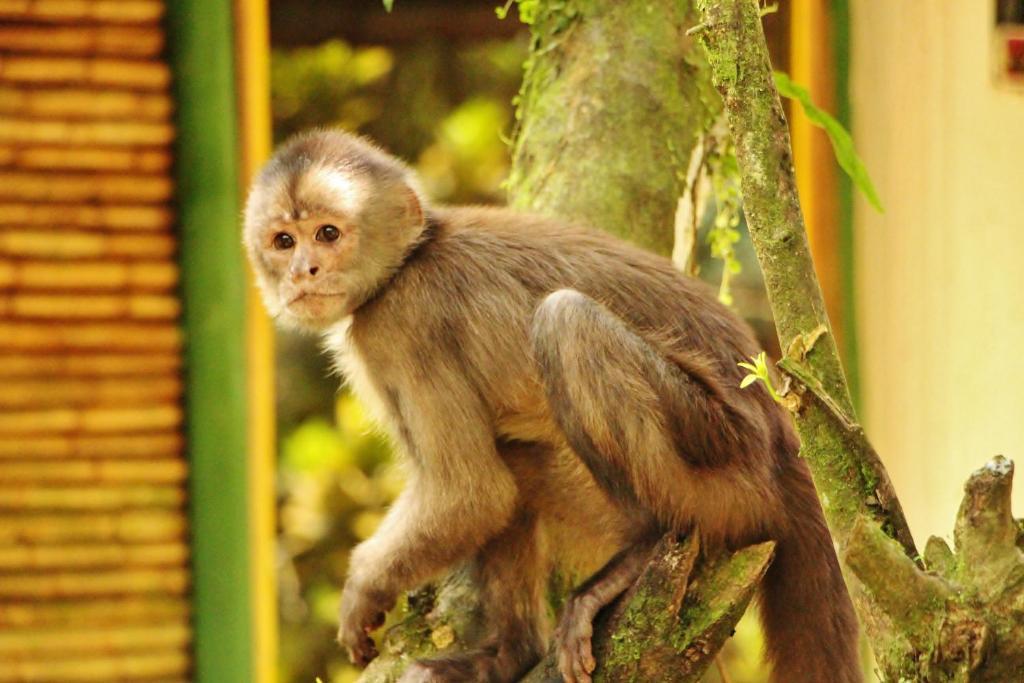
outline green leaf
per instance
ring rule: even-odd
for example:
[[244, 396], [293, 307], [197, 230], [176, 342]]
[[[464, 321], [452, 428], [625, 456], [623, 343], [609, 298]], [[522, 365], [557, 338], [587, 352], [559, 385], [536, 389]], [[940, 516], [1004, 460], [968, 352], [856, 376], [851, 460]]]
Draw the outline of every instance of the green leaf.
[[753, 365], [749, 363], [743, 362], [736, 364], [740, 367], [748, 370], [755, 373], [757, 372], [757, 368]]
[[381, 0], [383, 1], [383, 5], [386, 11], [389, 13], [393, 10], [394, 0]]
[[740, 385], [740, 389], [745, 388], [755, 382], [759, 378], [755, 375], [751, 374], [744, 377]]
[[841, 124], [829, 114], [815, 106], [807, 89], [795, 83], [784, 72], [774, 71], [775, 85], [781, 95], [799, 102], [809, 120], [826, 131], [829, 137], [838, 163], [874, 208], [880, 212], [885, 212], [865, 166], [855, 151], [851, 136]]

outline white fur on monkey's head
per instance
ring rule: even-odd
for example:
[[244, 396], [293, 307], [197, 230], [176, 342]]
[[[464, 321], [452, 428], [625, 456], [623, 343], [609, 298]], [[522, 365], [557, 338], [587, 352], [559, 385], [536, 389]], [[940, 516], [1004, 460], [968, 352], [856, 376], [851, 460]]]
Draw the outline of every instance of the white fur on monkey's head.
[[348, 315], [388, 279], [423, 232], [425, 203], [415, 176], [407, 166], [362, 138], [337, 130], [318, 130], [296, 135], [279, 148], [252, 184], [245, 209], [243, 240], [270, 315], [290, 326], [315, 331], [324, 329]]

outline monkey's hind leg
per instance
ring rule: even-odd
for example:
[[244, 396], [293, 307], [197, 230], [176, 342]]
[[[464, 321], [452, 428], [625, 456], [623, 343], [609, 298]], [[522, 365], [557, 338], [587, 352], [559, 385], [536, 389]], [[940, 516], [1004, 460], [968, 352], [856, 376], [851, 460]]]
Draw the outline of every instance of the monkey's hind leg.
[[[623, 508], [649, 511], [663, 526], [682, 532], [697, 523], [701, 533], [729, 537], [760, 516], [759, 507], [770, 502], [771, 480], [763, 486], [736, 486], [738, 479], [748, 483], [759, 476], [767, 478], [768, 458], [754, 458], [768, 441], [764, 420], [745, 401], [732, 400], [713, 366], [694, 354], [662, 349], [647, 340], [602, 305], [575, 290], [560, 290], [546, 297], [535, 312], [531, 332], [534, 353], [553, 417], [572, 448], [599, 483]], [[742, 499], [729, 500], [741, 489], [747, 489]]]
[[474, 560], [472, 568], [474, 582], [479, 588], [485, 629], [482, 639], [471, 650], [415, 662], [400, 679], [400, 683], [510, 683], [518, 680], [538, 661], [546, 646], [548, 631], [544, 593], [548, 569], [535, 516], [531, 511], [525, 511], [501, 533], [485, 545]]
[[[599, 483], [627, 512], [651, 514], [661, 527], [681, 531], [698, 524], [701, 533], [726, 538], [749, 523], [758, 502], [748, 493], [740, 505], [730, 499], [729, 472], [738, 472], [744, 452], [761, 437], [757, 423], [727, 401], [714, 371], [697, 357], [681, 354], [669, 360], [666, 352], [645, 339], [603, 306], [575, 290], [561, 290], [548, 296], [536, 310], [531, 331], [533, 347], [552, 415], [574, 451]], [[591, 653], [591, 622], [598, 611], [634, 581], [649, 553], [634, 551], [613, 561], [570, 604], [558, 630], [560, 670], [568, 683], [588, 683], [595, 665]], [[698, 500], [699, 494], [714, 500]]]

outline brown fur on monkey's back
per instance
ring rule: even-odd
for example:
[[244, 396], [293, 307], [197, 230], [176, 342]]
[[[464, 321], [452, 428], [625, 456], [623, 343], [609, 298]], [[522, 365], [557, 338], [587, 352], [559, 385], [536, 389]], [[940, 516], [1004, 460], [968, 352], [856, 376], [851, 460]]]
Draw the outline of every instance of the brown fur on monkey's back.
[[[498, 329], [521, 332], [543, 296], [562, 288], [575, 289], [601, 302], [638, 332], [686, 352], [696, 352], [719, 361], [717, 370], [727, 377], [741, 377], [735, 363], [758, 350], [749, 328], [733, 313], [723, 306], [706, 284], [680, 273], [669, 260], [590, 228], [501, 208], [463, 207], [432, 210], [432, 234], [383, 292], [382, 299], [415, 299], [418, 287], [429, 289], [418, 294], [433, 303], [451, 302], [452, 307], [467, 304], [479, 315], [491, 319], [500, 312], [509, 318]], [[389, 307], [392, 312], [400, 312], [400, 306]], [[424, 310], [415, 308], [418, 317]]]
[[[768, 421], [775, 443], [788, 428], [781, 411], [761, 389], [739, 390], [743, 373], [736, 364], [758, 351], [748, 326], [718, 301], [707, 284], [681, 274], [668, 260], [599, 231], [504, 208], [454, 207], [432, 209], [427, 238], [377, 296], [362, 306], [353, 317], [352, 338], [359, 348], [384, 352], [375, 374], [387, 374], [388, 364], [412, 365], [425, 378], [436, 368], [458, 362], [456, 370], [466, 373], [494, 412], [499, 434], [530, 440], [558, 439], [548, 420], [527, 339], [533, 312], [546, 295], [563, 288], [573, 288], [600, 302], [672, 359], [686, 358], [693, 370], [711, 375], [729, 403], [747, 408], [757, 422]], [[387, 344], [373, 337], [382, 334], [390, 337]]]
[[[598, 231], [500, 208], [445, 208], [431, 212], [429, 236], [379, 294], [354, 314], [351, 331], [356, 350], [377, 384], [376, 392], [386, 391], [390, 376], [410, 372], [427, 380], [435, 372], [456, 372], [467, 376], [489, 410], [497, 438], [550, 444], [555, 454], [540, 472], [527, 468], [517, 471], [526, 503], [543, 513], [565, 516], [566, 491], [575, 491], [576, 514], [554, 521], [580, 539], [604, 534], [613, 546], [635, 520], [624, 519], [565, 447], [564, 437], [553, 423], [530, 350], [529, 331], [534, 311], [546, 295], [563, 288], [573, 288], [597, 300], [672, 358], [684, 359], [684, 369], [704, 374], [717, 388], [721, 397], [747, 414], [766, 439], [751, 438], [750, 452], [736, 453], [718, 469], [696, 475], [679, 486], [698, 484], [711, 496], [735, 476], [767, 498], [774, 498], [773, 461], [781, 455], [774, 446], [793, 443], [779, 409], [760, 388], [738, 389], [742, 374], [736, 363], [754, 353], [757, 347], [746, 325], [717, 301], [706, 284], [680, 274], [669, 261]], [[706, 529], [720, 538], [736, 525], [721, 519], [721, 531]], [[628, 387], [623, 387], [623, 401], [629, 401]]]
[[[740, 391], [738, 385], [744, 373], [736, 365], [759, 350], [747, 325], [719, 302], [705, 282], [681, 274], [669, 260], [592, 229], [502, 208], [461, 207], [432, 210], [429, 237], [378, 297], [356, 314], [356, 325], [365, 316], [367, 324], [386, 310], [383, 327], [396, 329], [411, 311], [419, 325], [414, 331], [418, 356], [432, 356], [439, 350], [463, 358], [466, 371], [486, 371], [476, 379], [484, 393], [496, 398], [517, 396], [516, 387], [502, 387], [502, 382], [535, 375], [523, 354], [530, 346], [525, 342], [533, 312], [546, 295], [563, 288], [573, 288], [598, 301], [670, 356], [682, 353], [706, 366], [721, 382], [729, 400], [740, 403], [753, 402], [774, 418], [780, 412], [763, 391]], [[497, 339], [493, 330], [504, 331]]]

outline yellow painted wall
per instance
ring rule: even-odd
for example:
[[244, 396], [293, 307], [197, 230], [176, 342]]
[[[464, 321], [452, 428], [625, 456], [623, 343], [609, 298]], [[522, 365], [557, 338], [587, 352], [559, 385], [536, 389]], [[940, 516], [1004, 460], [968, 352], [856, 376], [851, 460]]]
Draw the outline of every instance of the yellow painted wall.
[[[854, 137], [888, 210], [879, 216], [860, 198], [855, 211], [858, 316], [864, 397], [863, 420], [893, 478], [920, 547], [928, 534], [949, 535], [966, 476], [993, 454], [1002, 453], [1024, 465], [1024, 93], [1001, 89], [993, 85], [989, 57], [993, 3], [980, 0], [901, 0], [897, 2], [852, 2], [852, 50], [851, 83], [854, 117]], [[1014, 513], [1024, 516], [1024, 473], [1018, 473]]]

